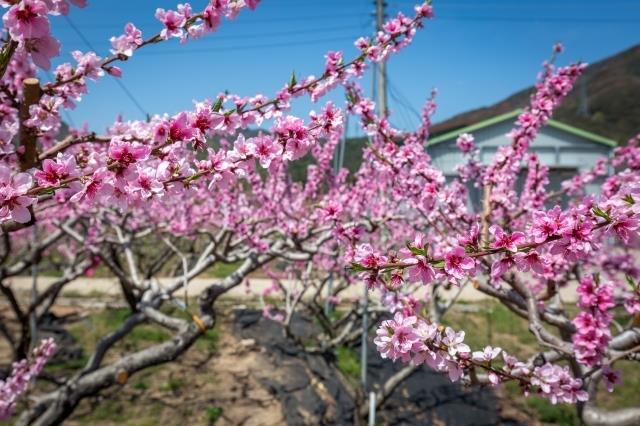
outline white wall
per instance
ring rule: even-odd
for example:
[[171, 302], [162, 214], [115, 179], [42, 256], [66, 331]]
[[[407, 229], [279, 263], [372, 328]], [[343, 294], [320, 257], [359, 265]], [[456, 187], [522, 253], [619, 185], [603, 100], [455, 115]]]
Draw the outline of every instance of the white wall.
[[[530, 150], [537, 153], [542, 163], [554, 167], [574, 167], [580, 170], [586, 170], [592, 168], [600, 157], [605, 157], [609, 155], [611, 147], [588, 140], [552, 127], [547, 126], [542, 129], [531, 146]], [[474, 133], [476, 143], [480, 150], [480, 160], [486, 164], [491, 161], [499, 146], [510, 143], [509, 139], [505, 135], [513, 128], [513, 124], [509, 119], [505, 121], [479, 130]], [[432, 146], [428, 146], [427, 150], [436, 165], [447, 175], [455, 175], [455, 166], [463, 162], [463, 157], [456, 145], [455, 138]]]
[[[578, 171], [584, 171], [593, 168], [599, 158], [609, 156], [612, 148], [552, 127], [547, 126], [542, 129], [530, 147], [530, 152], [537, 153], [542, 163], [551, 167], [562, 167], [563, 171], [551, 171], [549, 178], [551, 182], [547, 188], [550, 192], [559, 189], [561, 182], [572, 175], [571, 167], [575, 169], [574, 173]], [[481, 129], [473, 133], [477, 145], [480, 151], [480, 160], [487, 165], [493, 158], [499, 146], [512, 143], [505, 135], [513, 128], [513, 120], [506, 120], [500, 123]], [[435, 164], [450, 179], [456, 176], [455, 167], [463, 162], [463, 156], [456, 146], [455, 138], [447, 141], [441, 142], [433, 146], [427, 146], [427, 151]], [[469, 185], [470, 203], [477, 207], [480, 195], [478, 190]], [[600, 182], [595, 182], [585, 187], [589, 193], [596, 193], [600, 186]]]

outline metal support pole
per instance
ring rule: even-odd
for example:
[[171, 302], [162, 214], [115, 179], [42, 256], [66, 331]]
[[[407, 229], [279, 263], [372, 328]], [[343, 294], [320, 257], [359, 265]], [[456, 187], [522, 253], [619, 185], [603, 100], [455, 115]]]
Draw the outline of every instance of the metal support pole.
[[325, 315], [328, 317], [331, 312], [332, 308], [330, 301], [330, 298], [332, 294], [333, 280], [333, 273], [330, 273], [330, 274], [327, 285], [327, 295], [325, 299], [325, 307], [324, 305]]
[[376, 403], [376, 393], [372, 391], [372, 392], [369, 393], [369, 411], [368, 422], [368, 426], [375, 426]]
[[[35, 348], [38, 344], [37, 310], [34, 308], [29, 317], [30, 336], [30, 340], [31, 348]], [[31, 295], [31, 300], [34, 304], [37, 299], [38, 295], [37, 285], [38, 271], [38, 262], [34, 261], [31, 267], [32, 282]], [[34, 223], [32, 232], [33, 238], [33, 244], [36, 245], [38, 237], [37, 227]]]
[[344, 166], [345, 152], [345, 148], [347, 136], [349, 121], [349, 115], [345, 113], [345, 121], [344, 132], [343, 137], [340, 142], [339, 150], [338, 165], [337, 163], [336, 174]]
[[368, 304], [369, 300], [368, 295], [368, 289], [366, 283], [363, 285], [364, 289], [364, 296], [362, 305], [363, 309], [362, 324], [361, 349], [361, 379], [363, 392], [366, 396], [367, 386], [367, 357], [368, 323]]

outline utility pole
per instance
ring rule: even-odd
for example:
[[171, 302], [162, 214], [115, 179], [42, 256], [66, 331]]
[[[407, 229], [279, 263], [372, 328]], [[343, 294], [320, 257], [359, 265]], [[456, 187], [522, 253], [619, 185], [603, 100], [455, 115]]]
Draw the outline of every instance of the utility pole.
[[[384, 117], [388, 116], [387, 101], [386, 69], [386, 61], [382, 61], [376, 64], [377, 78], [377, 93], [378, 97], [377, 101], [379, 109], [379, 114]], [[387, 4], [382, 0], [375, 0], [376, 10], [376, 30], [381, 31], [382, 30], [385, 18], [385, 8]]]

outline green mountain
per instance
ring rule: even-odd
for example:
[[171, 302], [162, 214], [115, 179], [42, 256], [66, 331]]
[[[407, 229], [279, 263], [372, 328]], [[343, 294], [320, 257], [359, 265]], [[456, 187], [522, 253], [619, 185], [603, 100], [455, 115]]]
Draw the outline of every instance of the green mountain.
[[[590, 65], [585, 73], [578, 81], [574, 89], [554, 113], [554, 119], [613, 139], [624, 145], [628, 139], [640, 132], [640, 44]], [[445, 133], [527, 105], [534, 87], [529, 87], [512, 95], [496, 104], [462, 113], [432, 127], [432, 135]]]

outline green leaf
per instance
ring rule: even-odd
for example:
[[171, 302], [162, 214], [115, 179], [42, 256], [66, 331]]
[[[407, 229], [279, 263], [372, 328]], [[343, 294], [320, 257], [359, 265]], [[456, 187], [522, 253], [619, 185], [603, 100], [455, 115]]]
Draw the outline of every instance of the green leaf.
[[353, 99], [352, 95], [348, 92], [346, 92], [345, 94], [346, 100], [347, 98], [348, 103], [354, 103], [353, 100]]
[[295, 71], [292, 71], [291, 77], [289, 83], [289, 88], [292, 88], [297, 84], [297, 80], [295, 75]]
[[358, 272], [368, 271], [369, 269], [355, 262], [352, 262], [350, 267], [353, 271]]
[[412, 254], [422, 256], [426, 256], [426, 250], [410, 245], [410, 243], [407, 243], [406, 246], [407, 248]]
[[215, 112], [219, 112], [222, 107], [223, 101], [222, 97], [219, 97], [216, 101], [212, 107], [212, 111]]
[[637, 285], [634, 280], [631, 276], [625, 274], [625, 277], [627, 282], [631, 288], [635, 290], [637, 286]]
[[40, 194], [53, 194], [57, 188], [44, 188], [39, 191]]
[[444, 268], [445, 264], [445, 262], [444, 260], [441, 260], [437, 261], [431, 262], [431, 265], [436, 268]]
[[188, 177], [184, 180], [184, 183], [188, 185], [189, 184], [195, 180], [199, 177], [198, 173], [196, 173]]
[[611, 218], [608, 213], [605, 212], [597, 206], [592, 207], [592, 211], [596, 216], [601, 217], [606, 220], [610, 222]]
[[633, 197], [629, 194], [628, 194], [622, 199], [627, 203], [632, 205], [635, 204], [635, 201]]

